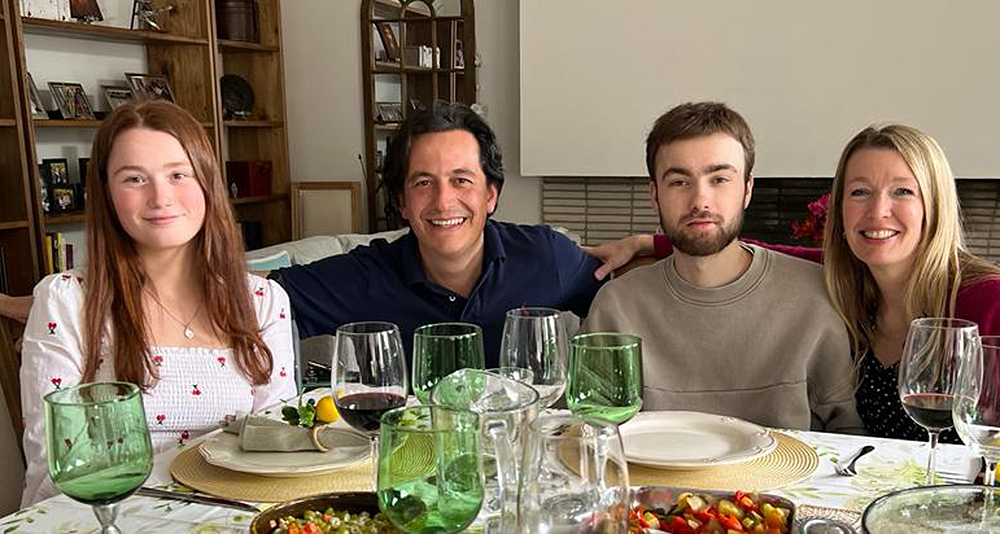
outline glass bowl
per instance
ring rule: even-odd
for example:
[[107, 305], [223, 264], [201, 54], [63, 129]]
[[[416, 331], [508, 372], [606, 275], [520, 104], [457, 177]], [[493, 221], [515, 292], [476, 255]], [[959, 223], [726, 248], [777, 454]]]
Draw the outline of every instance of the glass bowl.
[[914, 534], [947, 532], [951, 533], [1000, 532], [1000, 488], [974, 485], [944, 485], [921, 487], [897, 491], [878, 498], [867, 507], [862, 518], [863, 533], [876, 534]]

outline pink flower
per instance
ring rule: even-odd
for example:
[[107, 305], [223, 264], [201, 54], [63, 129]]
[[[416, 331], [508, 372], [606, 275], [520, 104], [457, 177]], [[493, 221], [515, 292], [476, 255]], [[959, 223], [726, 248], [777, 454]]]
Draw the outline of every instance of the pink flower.
[[807, 240], [817, 244], [822, 244], [827, 214], [829, 206], [829, 193], [826, 193], [806, 205], [810, 213], [803, 221], [793, 221], [791, 225], [794, 238], [800, 240]]

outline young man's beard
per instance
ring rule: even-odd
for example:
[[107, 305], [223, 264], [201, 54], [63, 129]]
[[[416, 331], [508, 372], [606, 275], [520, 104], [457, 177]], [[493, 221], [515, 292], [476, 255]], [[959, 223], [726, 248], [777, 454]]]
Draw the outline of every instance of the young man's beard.
[[660, 214], [661, 227], [674, 248], [690, 256], [702, 257], [713, 255], [721, 251], [737, 238], [742, 228], [744, 212], [741, 208], [735, 220], [728, 222], [724, 220], [718, 224], [719, 231], [708, 236], [698, 235], [692, 235], [695, 231], [690, 230], [685, 224], [681, 224], [676, 227], [671, 227], [667, 225], [662, 214]]

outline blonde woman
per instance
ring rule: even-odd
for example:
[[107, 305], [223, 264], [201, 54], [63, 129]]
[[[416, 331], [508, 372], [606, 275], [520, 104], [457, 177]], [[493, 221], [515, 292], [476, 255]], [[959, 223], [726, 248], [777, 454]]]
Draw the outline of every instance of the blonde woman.
[[[917, 440], [926, 440], [926, 432], [904, 414], [897, 392], [898, 366], [910, 320], [924, 316], [951, 316], [977, 322], [983, 335], [1000, 334], [1000, 268], [966, 251], [954, 176], [943, 150], [933, 138], [913, 127], [892, 124], [865, 128], [850, 141], [842, 153], [833, 184], [824, 239], [824, 278], [832, 302], [846, 323], [854, 343], [859, 380], [856, 396], [858, 411], [872, 435]], [[941, 439], [959, 442], [952, 431]]]
[[[902, 409], [897, 388], [898, 366], [910, 320], [923, 316], [951, 316], [977, 322], [981, 335], [1000, 335], [1000, 268], [966, 251], [954, 176], [943, 150], [933, 138], [911, 126], [891, 124], [865, 128], [848, 143], [840, 157], [831, 193], [823, 249], [753, 243], [824, 264], [825, 284], [831, 301], [847, 325], [853, 344], [857, 374], [856, 405], [867, 430], [875, 436], [926, 441], [926, 431], [911, 421]], [[655, 257], [666, 257], [673, 249], [665, 236], [636, 236], [615, 244], [598, 247], [591, 251], [614, 269], [637, 253], [655, 251]], [[953, 430], [942, 434], [941, 441], [959, 443]]]

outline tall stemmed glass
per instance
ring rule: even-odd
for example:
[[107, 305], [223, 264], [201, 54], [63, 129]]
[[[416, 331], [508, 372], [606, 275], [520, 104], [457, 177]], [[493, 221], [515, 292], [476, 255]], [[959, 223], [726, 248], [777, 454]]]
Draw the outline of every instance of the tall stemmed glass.
[[953, 418], [956, 429], [963, 442], [977, 454], [983, 456], [987, 465], [984, 481], [984, 485], [994, 486], [995, 482], [995, 473], [1000, 454], [1000, 336], [982, 336], [980, 339], [981, 351], [959, 367], [953, 410]]
[[358, 322], [340, 326], [336, 332], [334, 363], [333, 396], [338, 412], [349, 425], [368, 436], [371, 444], [372, 474], [372, 489], [377, 487], [378, 446], [381, 417], [385, 412], [405, 405], [408, 388], [408, 378], [405, 355], [398, 327], [392, 323], [382, 322]]
[[548, 308], [533, 307], [508, 310], [506, 315], [500, 350], [500, 367], [518, 367], [531, 370], [533, 374], [531, 385], [539, 392], [541, 408], [551, 407], [562, 395], [566, 385], [565, 363], [567, 358], [568, 344], [568, 337], [565, 326], [559, 319], [560, 311]]
[[620, 333], [589, 333], [575, 336], [570, 342], [569, 375], [567, 394], [568, 406], [574, 414], [588, 421], [601, 421], [618, 425], [631, 419], [642, 407], [642, 370], [641, 340], [638, 336]]
[[485, 369], [485, 357], [482, 330], [478, 325], [466, 323], [440, 323], [421, 326], [414, 331], [413, 356], [413, 392], [421, 403], [429, 403], [432, 390], [441, 379], [462, 368]]
[[901, 358], [898, 383], [900, 399], [905, 410], [912, 419], [929, 432], [929, 448], [926, 484], [933, 484], [934, 479], [936, 447], [940, 432], [953, 426], [952, 409], [957, 370], [963, 361], [969, 361], [978, 350], [979, 337], [976, 323], [959, 319], [947, 318], [919, 318], [911, 322]]
[[53, 392], [44, 397], [49, 475], [57, 488], [71, 498], [92, 506], [101, 526], [102, 534], [116, 534], [121, 531], [114, 525], [117, 512], [117, 503], [131, 495], [149, 476], [153, 462], [153, 454], [140, 390], [135, 384], [121, 382], [102, 382], [85, 384]]

